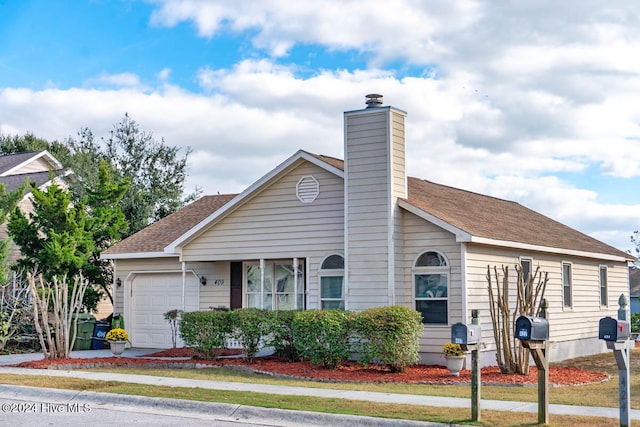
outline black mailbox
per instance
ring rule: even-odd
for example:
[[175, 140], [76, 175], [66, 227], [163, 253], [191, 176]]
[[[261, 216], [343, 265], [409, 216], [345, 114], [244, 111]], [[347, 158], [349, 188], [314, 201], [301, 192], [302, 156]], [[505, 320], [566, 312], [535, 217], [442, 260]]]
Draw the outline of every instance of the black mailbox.
[[602, 339], [606, 341], [623, 342], [630, 338], [630, 325], [628, 321], [619, 320], [611, 317], [606, 317], [599, 320], [599, 339]]
[[451, 330], [451, 342], [454, 344], [467, 345], [471, 345], [476, 344], [480, 341], [481, 337], [481, 329], [479, 325], [473, 325], [475, 324], [467, 325], [459, 322], [452, 325]]
[[521, 316], [517, 318], [515, 326], [516, 330], [516, 338], [522, 340], [541, 341], [545, 341], [549, 339], [549, 325], [547, 319], [539, 317], [525, 316]]

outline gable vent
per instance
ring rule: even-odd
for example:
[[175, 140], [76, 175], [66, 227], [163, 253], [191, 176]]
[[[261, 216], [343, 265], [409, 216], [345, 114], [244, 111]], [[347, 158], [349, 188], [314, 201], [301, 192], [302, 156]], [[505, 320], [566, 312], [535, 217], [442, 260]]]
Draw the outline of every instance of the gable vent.
[[319, 193], [319, 184], [317, 180], [312, 176], [303, 176], [298, 182], [296, 186], [296, 194], [298, 199], [303, 203], [312, 203], [318, 197]]

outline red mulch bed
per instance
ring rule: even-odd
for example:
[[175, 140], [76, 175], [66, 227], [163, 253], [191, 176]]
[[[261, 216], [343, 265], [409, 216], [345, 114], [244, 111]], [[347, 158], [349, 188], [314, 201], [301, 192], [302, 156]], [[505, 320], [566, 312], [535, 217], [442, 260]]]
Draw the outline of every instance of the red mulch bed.
[[[168, 366], [174, 368], [181, 364], [191, 368], [194, 364], [203, 365], [236, 367], [270, 375], [325, 381], [380, 382], [454, 384], [471, 382], [471, 371], [463, 370], [458, 377], [451, 375], [445, 366], [417, 365], [408, 368], [402, 373], [391, 373], [387, 367], [379, 365], [364, 366], [354, 362], [345, 363], [337, 369], [332, 370], [313, 365], [306, 361], [290, 362], [272, 356], [255, 358], [252, 364], [247, 364], [240, 358], [224, 358], [213, 361], [193, 359], [194, 354], [192, 350], [185, 348], [178, 348], [158, 352], [140, 357], [109, 357], [85, 359], [78, 358], [25, 362], [15, 365], [19, 367], [44, 369], [48, 368], [59, 369], [80, 369], [84, 366], [143, 366], [147, 367]], [[554, 386], [577, 385], [606, 381], [610, 377], [605, 373], [585, 370], [572, 367], [550, 367], [549, 372], [549, 381]], [[528, 375], [501, 375], [498, 366], [482, 368], [481, 377], [483, 384], [510, 385], [537, 385], [537, 367], [531, 367]], [[224, 355], [234, 355], [240, 352], [228, 349]], [[160, 357], [169, 359], [152, 359]]]

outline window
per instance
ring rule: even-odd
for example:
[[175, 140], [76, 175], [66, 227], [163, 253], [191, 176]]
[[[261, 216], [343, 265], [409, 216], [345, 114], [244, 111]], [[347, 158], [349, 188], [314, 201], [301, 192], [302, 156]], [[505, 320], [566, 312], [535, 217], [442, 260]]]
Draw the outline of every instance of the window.
[[327, 257], [321, 264], [319, 275], [320, 279], [320, 287], [321, 309], [345, 309], [344, 292], [344, 258], [340, 255], [335, 254]]
[[246, 306], [274, 310], [304, 309], [304, 292], [305, 284], [303, 272], [304, 268], [301, 262], [296, 268], [290, 260], [288, 261], [272, 261], [264, 262], [264, 271], [261, 271], [259, 262], [245, 263], [246, 297]]
[[445, 256], [435, 251], [427, 251], [420, 255], [414, 265], [415, 300], [416, 310], [420, 312], [425, 324], [448, 324], [448, 297], [449, 275], [449, 267], [448, 262]]
[[600, 306], [608, 306], [607, 280], [607, 266], [601, 266], [599, 270], [600, 295]]
[[563, 306], [568, 308], [572, 307], [572, 275], [571, 264], [567, 263], [562, 263], [562, 272], [563, 294]]
[[533, 299], [533, 290], [530, 283], [529, 284], [530, 277], [532, 273], [532, 260], [525, 258], [521, 258], [520, 262], [521, 264], [523, 278], [524, 288], [524, 293], [525, 299]]

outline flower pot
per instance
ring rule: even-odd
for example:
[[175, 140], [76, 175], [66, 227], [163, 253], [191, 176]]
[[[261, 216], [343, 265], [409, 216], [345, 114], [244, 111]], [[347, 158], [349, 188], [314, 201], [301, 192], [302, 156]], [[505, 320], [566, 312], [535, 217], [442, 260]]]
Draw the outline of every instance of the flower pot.
[[124, 352], [127, 341], [122, 340], [124, 341], [109, 341], [110, 348], [112, 353], [117, 357], [120, 357], [123, 352]]
[[458, 376], [463, 367], [465, 359], [465, 356], [446, 356], [447, 366], [452, 376]]

